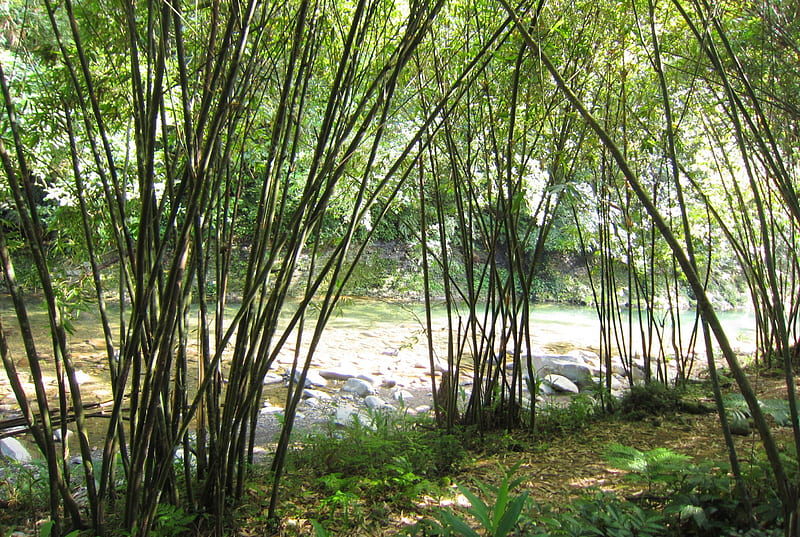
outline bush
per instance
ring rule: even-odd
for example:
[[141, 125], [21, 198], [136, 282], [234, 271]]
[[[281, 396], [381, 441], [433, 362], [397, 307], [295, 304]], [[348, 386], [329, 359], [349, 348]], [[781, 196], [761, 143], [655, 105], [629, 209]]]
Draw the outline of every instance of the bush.
[[670, 414], [679, 412], [682, 408], [680, 394], [675, 390], [663, 384], [654, 382], [639, 386], [633, 386], [629, 392], [624, 395], [620, 402], [619, 411], [625, 419], [633, 421], [640, 420], [648, 416]]

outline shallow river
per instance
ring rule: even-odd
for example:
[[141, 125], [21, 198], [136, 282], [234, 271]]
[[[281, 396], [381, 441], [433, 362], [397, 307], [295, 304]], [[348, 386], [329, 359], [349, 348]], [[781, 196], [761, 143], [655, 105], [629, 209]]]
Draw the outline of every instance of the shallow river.
[[[396, 371], [395, 375], [418, 379], [424, 376], [424, 366], [429, 358], [424, 327], [425, 314], [423, 304], [361, 299], [346, 299], [338, 308], [329, 323], [320, 346], [314, 357], [313, 366], [321, 367], [385, 368], [389, 360], [410, 371]], [[575, 348], [598, 351], [600, 339], [600, 324], [593, 308], [538, 305], [533, 310], [531, 322], [534, 346], [542, 352], [559, 354]], [[72, 333], [69, 338], [73, 361], [81, 373], [84, 404], [96, 403], [112, 399], [108, 383], [108, 368], [98, 311], [85, 311], [75, 320]], [[755, 340], [753, 317], [749, 312], [737, 311], [722, 313], [722, 320], [735, 347], [744, 352], [752, 352]], [[8, 300], [0, 300], [0, 317], [11, 344], [13, 355], [20, 371], [26, 371], [27, 365], [19, 339], [19, 332], [12, 306]], [[30, 313], [44, 365], [52, 363], [47, 318], [41, 306], [32, 304]], [[445, 307], [439, 304], [432, 312], [435, 343], [439, 355], [445, 355], [444, 346], [447, 325]], [[4, 370], [0, 370], [0, 419], [15, 412], [17, 406]], [[287, 344], [277, 363], [277, 373], [290, 367], [294, 349], [292, 344]], [[273, 387], [264, 394], [273, 404], [280, 404], [281, 390]], [[681, 323], [686, 333], [691, 327], [693, 315], [683, 314]], [[51, 365], [47, 388], [54, 393], [56, 388]], [[32, 395], [33, 389], [29, 375], [25, 374], [26, 387]], [[638, 345], [638, 338], [634, 337], [634, 350]], [[638, 331], [634, 322], [634, 334]]]

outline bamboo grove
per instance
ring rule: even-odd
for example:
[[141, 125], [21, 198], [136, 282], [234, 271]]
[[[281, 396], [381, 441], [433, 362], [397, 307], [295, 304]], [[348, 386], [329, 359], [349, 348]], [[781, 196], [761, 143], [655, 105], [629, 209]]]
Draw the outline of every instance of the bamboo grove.
[[[418, 245], [425, 301], [444, 299], [448, 318], [447, 344], [437, 349], [427, 320], [431, 368], [444, 358], [447, 372], [432, 381], [437, 421], [444, 431], [458, 425], [535, 429], [537, 382], [533, 375], [531, 305], [539, 291], [537, 275], [560, 248], [572, 248], [584, 262], [602, 329], [599, 337], [609, 393], [612, 354], [622, 355], [631, 384], [634, 361], [643, 360], [647, 382], [667, 382], [666, 363], [677, 360], [680, 383], [700, 366], [714, 370], [722, 357], [749, 405], [778, 486], [789, 535], [800, 535], [798, 483], [791, 481], [741, 364], [716, 314], [718, 299], [709, 290], [723, 267], [741, 273], [758, 321], [758, 358], [784, 369], [798, 450], [800, 442], [793, 366], [798, 335], [798, 142], [797, 73], [800, 66], [800, 13], [792, 2], [676, 0], [581, 1], [415, 0], [185, 2], [181, 1], [2, 2], [2, 212], [0, 258], [35, 389], [28, 392], [0, 325], [0, 353], [19, 407], [47, 463], [51, 515], [57, 535], [79, 527], [104, 535], [114, 513], [135, 536], [151, 532], [160, 503], [205, 513], [220, 535], [227, 507], [241, 497], [253, 453], [264, 379], [284, 347], [296, 349], [284, 423], [272, 465], [271, 517], [278, 517], [283, 469], [304, 380], [331, 315], [372, 238], [388, 228]], [[113, 400], [99, 456], [93, 453], [69, 345], [73, 286], [58, 265], [63, 256], [82, 259], [86, 276], [81, 283], [101, 313]], [[45, 353], [31, 333], [26, 291], [32, 284], [45, 299], [52, 337]], [[65, 431], [72, 413], [83, 465], [72, 470], [54, 434]], [[680, 325], [687, 294], [696, 313], [689, 338]], [[459, 375], [469, 370], [474, 382], [465, 402], [459, 403]], [[87, 502], [75, 501], [71, 472], [82, 472]], [[55, 370], [58, 397], [45, 394], [43, 370]], [[718, 403], [734, 469], [738, 459]], [[17, 278], [23, 263], [31, 264], [26, 283]], [[105, 305], [110, 295], [121, 304], [118, 313]]]

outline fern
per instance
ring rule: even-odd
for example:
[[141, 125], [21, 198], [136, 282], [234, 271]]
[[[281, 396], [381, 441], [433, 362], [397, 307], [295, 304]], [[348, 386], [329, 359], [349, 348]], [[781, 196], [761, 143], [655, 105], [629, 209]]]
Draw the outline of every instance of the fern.
[[[791, 426], [791, 419], [788, 401], [781, 399], [767, 399], [758, 401], [761, 409], [767, 416], [771, 416], [777, 425], [782, 426]], [[732, 393], [725, 396], [723, 404], [730, 415], [732, 420], [747, 421], [751, 416], [750, 410], [743, 396], [737, 393]]]
[[760, 400], [759, 403], [764, 413], [772, 417], [776, 424], [780, 426], [791, 426], [791, 416], [788, 401], [781, 399], [769, 399], [767, 400]]
[[605, 460], [614, 467], [629, 472], [629, 478], [636, 479], [642, 479], [647, 482], [651, 489], [654, 482], [670, 483], [680, 480], [690, 465], [690, 457], [673, 451], [667, 448], [657, 448], [643, 452], [631, 447], [615, 443], [608, 447], [605, 454]]

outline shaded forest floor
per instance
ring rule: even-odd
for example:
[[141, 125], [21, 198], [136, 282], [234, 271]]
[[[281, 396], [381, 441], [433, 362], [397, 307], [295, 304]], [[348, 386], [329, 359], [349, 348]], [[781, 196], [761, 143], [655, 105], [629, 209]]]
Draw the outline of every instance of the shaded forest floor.
[[[701, 414], [677, 412], [628, 420], [616, 414], [591, 417], [568, 431], [552, 431], [534, 436], [526, 432], [491, 432], [479, 437], [468, 434], [461, 438], [468, 449], [453, 471], [432, 483], [416, 475], [408, 478], [417, 486], [403, 486], [401, 477], [391, 477], [375, 489], [376, 480], [368, 471], [361, 475], [349, 475], [347, 468], [336, 468], [336, 462], [322, 470], [300, 455], [300, 464], [290, 471], [284, 495], [280, 528], [270, 529], [272, 535], [351, 535], [380, 536], [407, 533], [412, 525], [423, 519], [430, 519], [438, 509], [452, 509], [466, 520], [475, 520], [465, 514], [470, 505], [455, 485], [463, 485], [481, 496], [482, 486], [500, 486], [506, 470], [517, 467], [513, 477], [522, 479], [511, 495], [527, 491], [530, 501], [525, 507], [531, 517], [537, 513], [558, 512], [574, 501], [602, 491], [623, 499], [637, 500], [653, 492], [644, 482], [626, 478], [626, 472], [610, 465], [604, 455], [611, 444], [621, 444], [645, 452], [659, 447], [689, 456], [691, 464], [709, 463], [708, 468], [727, 467], [728, 456], [717, 414], [713, 412]], [[255, 479], [249, 490], [249, 504], [239, 511], [237, 535], [263, 535], [267, 529], [262, 522], [265, 513], [257, 505], [266, 505], [267, 484]], [[764, 486], [766, 462], [758, 435], [753, 434], [735, 437], [738, 458], [746, 475], [760, 475]], [[760, 398], [785, 398], [786, 390], [782, 374], [760, 371], [752, 377]], [[684, 397], [687, 401], [713, 407], [708, 384], [697, 384]], [[792, 450], [791, 428], [775, 427], [773, 431], [783, 451]], [[315, 534], [312, 520], [327, 529]]]

